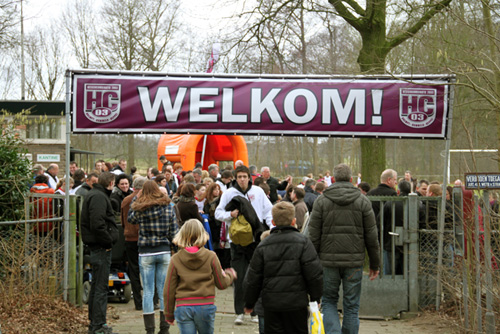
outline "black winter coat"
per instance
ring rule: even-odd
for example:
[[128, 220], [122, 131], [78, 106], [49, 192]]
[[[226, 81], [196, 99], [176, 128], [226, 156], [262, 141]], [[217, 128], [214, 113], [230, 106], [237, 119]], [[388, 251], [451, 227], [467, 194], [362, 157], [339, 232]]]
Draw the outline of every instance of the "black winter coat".
[[208, 220], [211, 232], [212, 237], [212, 241], [214, 248], [220, 248], [215, 246], [220, 242], [220, 233], [221, 227], [223, 222], [215, 218], [215, 211], [220, 201], [220, 197], [215, 197], [209, 204], [206, 200], [204, 207], [204, 212], [209, 216]]
[[278, 198], [277, 190], [284, 190], [288, 187], [288, 182], [286, 181], [279, 183], [278, 179], [274, 178], [275, 177], [270, 177], [266, 182], [270, 188], [270, 193], [269, 195], [271, 203], [274, 204], [277, 202]]
[[323, 291], [323, 271], [317, 254], [310, 240], [299, 232], [294, 226], [279, 226], [271, 230], [270, 236], [263, 240], [256, 249], [251, 261], [244, 281], [245, 299], [245, 307], [253, 308], [262, 291], [262, 303], [265, 310], [276, 311], [286, 311], [307, 308], [309, 301], [309, 295], [311, 301], [319, 301]]
[[[397, 192], [392, 188], [385, 184], [379, 184], [377, 187], [369, 191], [366, 195], [367, 196], [397, 196]], [[374, 201], [372, 202], [372, 206], [375, 216], [377, 217], [380, 211], [380, 203], [382, 203], [378, 201]]]
[[180, 196], [180, 197], [174, 209], [176, 214], [179, 226], [183, 226], [184, 222], [190, 219], [197, 219], [201, 222], [203, 222], [203, 218], [199, 212], [199, 209], [193, 197], [188, 197]]
[[109, 250], [118, 239], [118, 228], [115, 220], [115, 216], [107, 190], [101, 184], [94, 184], [92, 189], [88, 193], [85, 198], [83, 203], [81, 217], [82, 241], [92, 249], [104, 248]]
[[306, 187], [304, 188], [305, 194], [304, 201], [308, 209], [309, 213], [311, 213], [313, 208], [314, 202], [317, 198], [320, 195], [313, 191], [311, 187]]
[[132, 190], [130, 189], [125, 193], [120, 189], [118, 187], [114, 187], [114, 188], [110, 196], [111, 203], [114, 211], [118, 214], [121, 212], [121, 204], [124, 198], [132, 194]]

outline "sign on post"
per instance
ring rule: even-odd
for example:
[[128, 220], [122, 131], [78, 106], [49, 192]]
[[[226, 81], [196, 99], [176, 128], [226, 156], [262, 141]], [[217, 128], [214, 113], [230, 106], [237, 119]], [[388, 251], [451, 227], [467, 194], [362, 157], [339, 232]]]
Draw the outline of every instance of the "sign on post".
[[83, 73], [72, 73], [73, 96], [72, 111], [72, 132], [77, 133], [192, 133], [207, 134], [344, 136], [426, 138], [445, 138], [449, 108], [449, 77], [415, 77], [396, 79], [388, 76], [339, 78], [324, 76], [320, 77], [234, 76], [181, 75], [169, 76], [157, 74], [126, 72], [119, 75], [111, 73]]
[[472, 190], [487, 189], [485, 190], [494, 189], [500, 189], [500, 174], [496, 173], [466, 173], [465, 176], [465, 184], [464, 182], [465, 189]]
[[40, 162], [60, 162], [60, 154], [37, 154], [37, 161]]

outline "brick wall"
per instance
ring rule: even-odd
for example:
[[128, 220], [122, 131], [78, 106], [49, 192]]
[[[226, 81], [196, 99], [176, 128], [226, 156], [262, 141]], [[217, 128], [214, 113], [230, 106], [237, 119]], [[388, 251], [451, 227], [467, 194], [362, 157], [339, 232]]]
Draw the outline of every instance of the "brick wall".
[[[28, 153], [32, 154], [33, 164], [39, 163], [46, 169], [50, 163], [55, 163], [59, 165], [59, 172], [58, 177], [64, 176], [65, 172], [66, 155], [65, 148], [66, 150], [65, 144], [29, 144], [25, 146], [27, 147]], [[40, 162], [36, 159], [38, 154], [60, 154], [60, 162]]]

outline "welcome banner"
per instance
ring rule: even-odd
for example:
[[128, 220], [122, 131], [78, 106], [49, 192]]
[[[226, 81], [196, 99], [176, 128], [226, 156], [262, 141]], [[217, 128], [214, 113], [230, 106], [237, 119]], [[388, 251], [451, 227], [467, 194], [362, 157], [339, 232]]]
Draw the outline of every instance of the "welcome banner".
[[73, 133], [171, 133], [288, 135], [380, 137], [445, 138], [449, 106], [449, 77], [410, 78], [368, 77], [338, 78], [332, 77], [245, 77], [186, 75], [168, 76], [149, 73], [100, 74], [90, 73], [72, 73], [72, 129]]

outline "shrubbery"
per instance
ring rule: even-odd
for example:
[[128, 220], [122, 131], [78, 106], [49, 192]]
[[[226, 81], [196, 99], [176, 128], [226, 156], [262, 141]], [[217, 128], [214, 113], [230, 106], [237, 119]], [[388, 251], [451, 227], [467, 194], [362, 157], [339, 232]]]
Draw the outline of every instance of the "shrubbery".
[[20, 220], [24, 215], [24, 199], [31, 181], [32, 174], [31, 171], [31, 162], [24, 156], [27, 152], [24, 139], [19, 136], [16, 126], [20, 125], [23, 119], [23, 115], [17, 116], [11, 116], [4, 113], [0, 118], [0, 122], [2, 125], [2, 134], [0, 138], [0, 221]]

